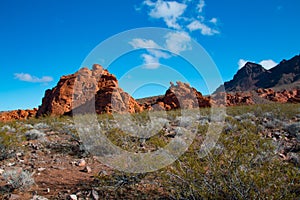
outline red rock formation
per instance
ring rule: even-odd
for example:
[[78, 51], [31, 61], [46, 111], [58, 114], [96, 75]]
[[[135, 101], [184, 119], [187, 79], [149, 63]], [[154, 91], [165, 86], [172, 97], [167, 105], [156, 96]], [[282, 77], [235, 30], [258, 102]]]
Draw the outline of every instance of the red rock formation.
[[24, 120], [32, 118], [36, 116], [37, 110], [35, 107], [33, 110], [28, 110], [30, 109], [24, 110], [16, 110], [5, 112], [0, 113], [0, 121], [6, 122], [10, 121], [19, 120]]
[[211, 96], [211, 101], [214, 106], [231, 106], [246, 105], [250, 105], [254, 104], [253, 98], [251, 94], [252, 93], [246, 92], [228, 93], [220, 92], [222, 93], [218, 93]]
[[98, 113], [127, 112], [133, 113], [141, 111], [142, 109], [136, 101], [128, 94], [118, 87], [118, 82], [115, 76], [111, 74], [101, 66], [94, 64], [92, 71], [87, 68], [83, 68], [74, 74], [61, 77], [61, 78], [56, 87], [51, 90], [47, 90], [43, 99], [42, 104], [39, 108], [37, 116], [46, 115], [61, 115], [70, 113], [74, 108], [76, 112], [91, 112], [95, 111]]
[[161, 99], [160, 99], [152, 106], [154, 110], [161, 110], [159, 109], [169, 110], [182, 108], [183, 109], [188, 109], [202, 107], [210, 107], [210, 103], [209, 98], [203, 97], [201, 93], [199, 92], [194, 88], [190, 87], [190, 85], [186, 83], [178, 82], [177, 81], [177, 85], [171, 84], [170, 88], [167, 90], [165, 96]]
[[260, 97], [270, 101], [282, 103], [292, 102], [296, 103], [300, 102], [300, 91], [299, 89], [287, 90], [279, 91], [275, 91], [272, 89], [259, 89], [256, 91]]
[[300, 103], [300, 89], [296, 89], [298, 90], [294, 90], [296, 91], [294, 96], [289, 99], [288, 102], [293, 103]]
[[254, 101], [253, 101], [251, 93], [246, 93], [248, 92], [243, 93], [240, 92], [233, 94], [226, 94], [226, 105], [228, 106], [245, 105], [250, 105], [254, 104]]

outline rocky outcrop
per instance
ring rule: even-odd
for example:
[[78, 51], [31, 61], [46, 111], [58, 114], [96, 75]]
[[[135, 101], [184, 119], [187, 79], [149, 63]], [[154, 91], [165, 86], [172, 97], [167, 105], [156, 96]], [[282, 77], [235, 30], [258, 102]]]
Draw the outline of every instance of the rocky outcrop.
[[256, 103], [253, 100], [253, 96], [250, 92], [246, 92], [226, 93], [222, 92], [215, 94], [214, 94], [210, 97], [211, 99], [212, 105], [217, 106], [232, 106], [247, 105], [251, 105]]
[[[284, 60], [274, 67], [269, 70], [264, 69], [261, 65], [249, 62], [243, 67], [234, 75], [233, 79], [229, 81], [224, 83], [225, 91], [228, 92], [243, 92], [247, 91], [256, 90], [260, 88], [283, 88], [288, 89], [295, 88], [295, 86], [299, 86], [300, 82], [300, 55], [298, 55], [289, 60]], [[221, 92], [221, 88], [224, 86], [220, 86], [215, 92], [216, 93]]]
[[136, 101], [128, 94], [118, 87], [118, 82], [115, 76], [111, 74], [100, 65], [94, 64], [92, 70], [84, 67], [74, 74], [61, 77], [56, 87], [50, 90], [47, 90], [38, 111], [37, 116], [48, 115], [60, 115], [69, 114], [73, 111], [82, 113], [93, 112], [101, 113], [124, 112], [132, 113], [141, 111], [142, 109]]
[[199, 92], [188, 84], [179, 81], [175, 83], [178, 85], [171, 84], [170, 88], [166, 91], [165, 95], [163, 98], [159, 98], [156, 103], [153, 104], [152, 107], [155, 110], [163, 110], [184, 109], [189, 109], [201, 107], [210, 107], [210, 102], [209, 98], [205, 97]]
[[256, 91], [259, 97], [260, 97], [273, 102], [285, 103], [289, 102], [293, 103], [297, 103], [300, 102], [300, 90], [298, 89], [289, 90], [275, 91], [274, 90], [269, 88], [270, 89], [259, 89]]
[[26, 120], [35, 117], [37, 112], [37, 110], [36, 108], [31, 110], [30, 109], [24, 110], [15, 110], [11, 111], [3, 112], [0, 113], [0, 121], [6, 122], [10, 121], [19, 120]]

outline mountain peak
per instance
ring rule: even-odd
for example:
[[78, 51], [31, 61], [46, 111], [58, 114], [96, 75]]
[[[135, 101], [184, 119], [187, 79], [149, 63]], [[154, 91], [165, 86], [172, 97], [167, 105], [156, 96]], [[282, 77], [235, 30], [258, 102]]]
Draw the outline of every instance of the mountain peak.
[[[248, 62], [240, 69], [238, 71], [234, 76], [232, 80], [224, 83], [225, 90], [228, 92], [245, 91], [261, 88], [268, 88], [279, 87], [284, 85], [287, 86], [292, 84], [300, 80], [300, 55], [297, 55], [289, 60], [285, 60], [281, 61], [278, 65], [269, 70], [265, 69], [262, 65], [250, 62]], [[216, 92], [220, 91], [219, 87]]]
[[236, 74], [234, 77], [234, 79], [239, 79], [249, 78], [253, 79], [261, 75], [261, 74], [266, 72], [267, 70], [260, 65], [255, 63], [249, 62], [247, 62]]

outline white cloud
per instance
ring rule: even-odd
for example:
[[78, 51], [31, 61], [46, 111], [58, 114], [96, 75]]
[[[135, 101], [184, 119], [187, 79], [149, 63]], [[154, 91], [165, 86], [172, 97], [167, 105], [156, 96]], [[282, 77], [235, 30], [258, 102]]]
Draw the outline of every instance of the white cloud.
[[149, 0], [145, 0], [143, 3], [151, 8], [149, 14], [150, 17], [158, 19], [161, 18], [165, 21], [166, 25], [170, 28], [179, 29], [181, 29], [181, 27], [177, 22], [178, 18], [182, 16], [185, 11], [187, 7], [187, 5], [183, 3], [179, 3], [175, 1], [167, 1], [159, 0], [155, 2], [153, 2]]
[[240, 69], [245, 66], [245, 64], [249, 61], [242, 59], [241, 58], [238, 62], [239, 69]]
[[49, 76], [44, 76], [40, 78], [33, 76], [27, 73], [15, 73], [14, 75], [15, 79], [17, 79], [21, 81], [36, 83], [47, 83], [53, 81], [53, 78]]
[[203, 9], [205, 5], [205, 1], [203, 0], [199, 0], [199, 2], [197, 6], [197, 9], [199, 13], [202, 13], [203, 11]]
[[213, 18], [208, 22], [215, 24], [216, 25], [218, 21], [217, 18]]
[[[258, 64], [262, 65], [265, 69], [270, 69], [276, 66], [277, 64], [279, 64], [274, 61], [270, 59], [266, 60], [263, 60], [258, 63]], [[241, 69], [247, 62], [251, 62], [255, 63], [255, 62], [242, 59], [241, 58], [238, 62], [239, 69]]]
[[148, 6], [155, 6], [155, 3], [150, 0], [146, 0], [142, 3]]
[[129, 43], [132, 47], [136, 49], [143, 48], [160, 48], [158, 44], [156, 44], [153, 40], [149, 40], [138, 38], [136, 38], [129, 42]]
[[264, 60], [259, 63], [261, 65], [266, 69], [270, 69], [276, 66], [277, 64], [279, 64], [274, 61], [270, 59], [266, 60]]
[[159, 58], [156, 57], [152, 55], [146, 54], [142, 54], [142, 56], [140, 57], [142, 57], [144, 61], [144, 65], [146, 69], [157, 69], [160, 65]]
[[197, 20], [194, 20], [194, 21], [190, 23], [187, 27], [190, 31], [193, 31], [200, 30], [202, 35], [212, 35], [219, 34], [219, 31], [216, 30], [211, 28], [205, 24]]
[[170, 55], [169, 54], [164, 52], [160, 50], [152, 49], [148, 49], [149, 54], [150, 54], [158, 58], [166, 58], [164, 59], [170, 58]]
[[180, 52], [188, 50], [192, 49], [191, 48], [191, 38], [188, 33], [184, 32], [180, 31], [182, 32], [168, 33], [166, 36], [166, 41], [165, 45], [166, 49], [176, 54], [180, 54]]
[[192, 49], [191, 48], [191, 38], [188, 33], [182, 31], [178, 31], [176, 32], [168, 33], [165, 37], [165, 42], [162, 47], [157, 44], [157, 43], [152, 40], [140, 39], [142, 38], [136, 38], [130, 41], [129, 43], [133, 48], [137, 49], [139, 48], [144, 49], [148, 52], [143, 54], [142, 53], [141, 57], [143, 60], [146, 69], [157, 69], [160, 65], [160, 59], [167, 59], [171, 57], [169, 53], [168, 53], [164, 51], [169, 51], [175, 54], [179, 54], [184, 51]]
[[168, 28], [171, 28], [176, 30], [193, 32], [191, 31], [199, 30], [202, 35], [210, 36], [221, 33], [215, 28], [210, 26], [216, 26], [218, 21], [217, 18], [212, 18], [209, 20], [206, 19], [203, 13], [205, 5], [205, 0], [197, 0], [197, 4], [196, 7], [193, 3], [193, 0], [181, 0], [180, 3], [176, 1], [156, 0], [144, 0], [143, 5], [148, 8], [148, 14], [151, 18], [156, 19], [163, 19], [163, 20]]
[[146, 69], [157, 69], [160, 65], [160, 59], [164, 58], [165, 59], [171, 58], [169, 54], [164, 52], [160, 50], [150, 49], [147, 50], [148, 53], [146, 54], [142, 54], [141, 57], [143, 58], [144, 64]]
[[147, 53], [141, 55], [142, 58], [144, 62], [145, 68], [150, 69], [157, 69], [160, 65], [159, 59], [163, 58], [167, 59], [171, 56], [167, 53], [162, 51], [163, 47], [161, 47], [156, 43], [152, 40], [148, 40], [140, 38], [136, 38], [132, 40], [128, 43], [134, 48], [137, 49], [141, 48], [142, 49], [146, 49]]

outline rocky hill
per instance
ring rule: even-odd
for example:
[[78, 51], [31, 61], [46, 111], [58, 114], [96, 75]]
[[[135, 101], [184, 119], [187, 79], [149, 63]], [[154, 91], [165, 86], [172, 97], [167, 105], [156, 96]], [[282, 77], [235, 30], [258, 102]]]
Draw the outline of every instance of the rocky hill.
[[[297, 88], [297, 86], [300, 86], [300, 55], [298, 55], [289, 60], [284, 60], [277, 65], [273, 68], [269, 70], [264, 69], [261, 65], [249, 62], [243, 67], [234, 75], [233, 79], [229, 81], [224, 83], [224, 85], [226, 92], [241, 92], [255, 90], [261, 88], [284, 88], [286, 89]], [[220, 86], [215, 93], [222, 91]]]
[[118, 85], [118, 82], [115, 76], [111, 74], [106, 70], [102, 68], [102, 66], [95, 64], [92, 69], [84, 68], [73, 74], [61, 77], [57, 85], [53, 88], [46, 91], [42, 103], [37, 112], [37, 116], [48, 115], [59, 115], [70, 114], [74, 109], [78, 112], [90, 112], [95, 111], [99, 114], [103, 113], [124, 112], [134, 113], [142, 110], [138, 103], [127, 93], [122, 90]]

